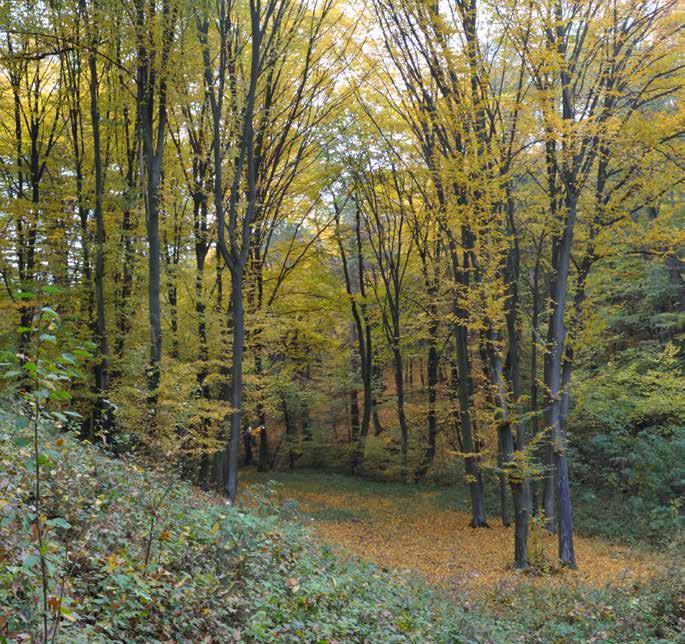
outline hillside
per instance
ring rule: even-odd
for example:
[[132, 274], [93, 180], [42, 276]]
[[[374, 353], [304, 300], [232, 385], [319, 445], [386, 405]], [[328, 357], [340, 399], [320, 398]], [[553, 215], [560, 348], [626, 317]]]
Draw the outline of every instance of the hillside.
[[61, 642], [125, 641], [130, 642], [179, 641], [226, 642], [444, 642], [583, 641], [591, 637], [613, 641], [674, 641], [683, 622], [682, 579], [675, 570], [653, 583], [641, 582], [616, 590], [550, 585], [498, 587], [499, 608], [487, 607], [467, 592], [433, 588], [424, 579], [372, 565], [328, 547], [301, 525], [304, 519], [293, 503], [279, 501], [270, 484], [251, 483], [235, 507], [125, 456], [115, 459], [67, 434], [40, 428], [38, 458], [41, 495], [42, 559], [35, 524], [35, 466], [31, 432], [24, 418], [5, 405], [0, 424], [0, 635], [8, 641], [41, 641], [44, 586], [49, 640]]

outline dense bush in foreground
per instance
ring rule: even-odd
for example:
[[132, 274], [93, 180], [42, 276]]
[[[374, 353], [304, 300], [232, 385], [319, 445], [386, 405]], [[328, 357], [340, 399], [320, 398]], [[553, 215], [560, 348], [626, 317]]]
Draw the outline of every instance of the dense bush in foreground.
[[339, 557], [313, 540], [268, 494], [254, 494], [248, 509], [227, 506], [160, 472], [152, 474], [132, 460], [111, 458], [63, 433], [57, 434], [40, 427], [38, 464], [41, 473], [43, 542], [41, 559], [35, 524], [35, 466], [30, 429], [22, 417], [5, 410], [0, 427], [0, 636], [12, 641], [42, 637], [43, 562], [50, 638], [67, 642], [104, 641], [390, 642], [583, 641], [593, 637], [610, 641], [653, 641], [674, 639], [683, 624], [682, 575], [676, 570], [654, 587], [621, 591], [544, 590], [524, 587], [498, 589], [494, 597], [500, 609], [496, 615], [479, 608], [471, 597], [446, 597], [421, 582], [384, 572], [369, 564]]
[[[473, 639], [485, 636], [480, 624], [471, 626], [423, 586], [352, 560], [344, 560], [312, 541], [300, 527], [280, 516], [278, 509], [263, 500], [251, 512], [224, 505], [163, 474], [149, 475], [133, 461], [111, 459], [97, 450], [63, 434], [40, 431], [43, 499], [50, 627], [51, 636], [59, 620], [58, 641], [106, 641], [200, 640], [209, 635], [213, 641], [336, 641], [447, 641], [469, 631]], [[0, 480], [3, 502], [0, 530], [0, 634], [11, 639], [27, 639], [41, 632], [42, 581], [34, 524], [34, 465], [28, 427], [4, 412], [0, 434]]]

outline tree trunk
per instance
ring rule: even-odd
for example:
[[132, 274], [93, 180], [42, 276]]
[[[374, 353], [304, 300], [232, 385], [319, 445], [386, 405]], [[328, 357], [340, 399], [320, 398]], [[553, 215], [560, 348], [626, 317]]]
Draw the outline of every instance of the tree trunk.
[[[513, 443], [510, 430], [507, 432], [505, 427], [501, 426], [498, 430], [498, 454], [497, 458], [499, 471], [498, 475], [501, 515], [502, 523], [504, 527], [510, 527], [511, 523], [509, 512], [507, 496], [507, 477], [504, 471], [504, 465], [506, 461], [506, 455], [509, 447], [513, 453]], [[512, 443], [510, 446], [506, 443]]]
[[[395, 379], [397, 399], [397, 408], [401, 434], [401, 477], [404, 482], [407, 482], [408, 468], [408, 446], [409, 430], [405, 413], [405, 409], [403, 373], [402, 356], [399, 347], [395, 341], [393, 348], [393, 353], [395, 365]], [[399, 337], [399, 329], [396, 328], [396, 337]]]
[[381, 434], [384, 430], [378, 412], [379, 400], [385, 388], [384, 377], [384, 373], [377, 356], [378, 355], [372, 354], [372, 390], [373, 394], [372, 405], [372, 418], [374, 429], [374, 435], [377, 436]]
[[437, 328], [434, 328], [435, 324], [431, 324], [429, 331], [430, 341], [428, 353], [427, 366], [428, 406], [427, 416], [428, 436], [428, 444], [425, 450], [422, 462], [415, 474], [415, 482], [422, 481], [433, 462], [436, 454], [437, 420], [436, 406], [439, 362], [439, 358], [436, 343]]
[[360, 415], [358, 391], [355, 389], [350, 390], [350, 442], [358, 442], [360, 434]]
[[96, 318], [95, 323], [96, 344], [98, 348], [98, 359], [95, 366], [95, 380], [97, 392], [97, 400], [95, 420], [96, 426], [106, 435], [111, 432], [113, 419], [110, 405], [107, 399], [109, 386], [109, 349], [106, 325], [105, 294], [105, 249], [106, 235], [103, 208], [104, 179], [101, 146], [97, 67], [96, 55], [93, 50], [89, 55], [90, 85], [90, 94], [94, 161], [95, 169], [95, 202], [94, 213], [96, 225], [95, 297]]
[[230, 415], [230, 431], [225, 452], [224, 469], [224, 492], [230, 503], [234, 503], [237, 494], [238, 476], [238, 467], [240, 444], [242, 401], [243, 367], [243, 361], [245, 334], [243, 290], [243, 269], [241, 265], [231, 267], [231, 271], [233, 322], [233, 358], [231, 380], [231, 401], [232, 411]]
[[288, 453], [288, 466], [290, 470], [294, 470], [295, 460], [295, 454], [293, 449], [293, 445], [297, 435], [297, 427], [288, 406], [287, 400], [284, 395], [282, 400], [285, 428], [286, 426], [286, 441]]
[[[259, 450], [258, 471], [263, 472], [268, 471], [270, 467], [268, 440], [268, 431], [266, 425], [266, 418], [263, 400], [260, 393], [257, 403], [257, 414], [258, 422], [261, 428], [259, 435]], [[257, 339], [253, 347], [255, 367], [255, 374], [258, 380], [263, 375], [262, 351], [261, 345]]]
[[155, 416], [160, 378], [160, 366], [162, 351], [161, 309], [160, 296], [160, 246], [159, 223], [159, 185], [161, 176], [158, 168], [152, 167], [147, 185], [148, 199], [148, 207], [146, 221], [146, 226], [148, 242], [148, 274], [149, 278], [148, 289], [149, 322], [150, 326], [150, 358], [147, 375], [148, 387], [148, 402], [151, 415]]
[[566, 198], [566, 224], [558, 245], [558, 266], [553, 283], [554, 287], [551, 294], [552, 308], [549, 324], [551, 342], [547, 385], [549, 393], [547, 424], [551, 430], [551, 444], [557, 476], [557, 486], [559, 510], [558, 522], [559, 538], [559, 558], [562, 565], [576, 568], [573, 540], [572, 518], [566, 447], [566, 432], [563, 426], [563, 403], [564, 395], [563, 360], [566, 331], [564, 318], [573, 234], [577, 204], [576, 196], [569, 187]]
[[479, 474], [477, 462], [478, 456], [474, 434], [474, 426], [470, 411], [471, 404], [470, 369], [470, 363], [468, 354], [467, 331], [463, 325], [456, 325], [456, 336], [457, 366], [459, 373], [459, 383], [458, 387], [463, 444], [464, 448], [466, 477], [471, 500], [472, 515], [471, 528], [488, 527], [486, 519], [482, 486], [479, 482]]

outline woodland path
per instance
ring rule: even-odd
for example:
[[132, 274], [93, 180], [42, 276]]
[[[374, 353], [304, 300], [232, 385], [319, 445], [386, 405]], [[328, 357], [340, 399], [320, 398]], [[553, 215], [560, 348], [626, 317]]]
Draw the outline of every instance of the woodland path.
[[[469, 525], [470, 517], [466, 512], [455, 510], [454, 489], [361, 481], [351, 477], [315, 471], [262, 474], [247, 470], [244, 479], [248, 485], [274, 479], [280, 483], [279, 496], [297, 501], [300, 511], [315, 533], [326, 543], [389, 569], [412, 571], [450, 591], [489, 591], [526, 581], [543, 585], [578, 584], [600, 587], [609, 583], [624, 586], [650, 577], [665, 564], [657, 554], [610, 543], [601, 539], [577, 536], [575, 545], [579, 569], [536, 576], [521, 573], [511, 568], [513, 528], [504, 528], [499, 517], [491, 516], [491, 528], [474, 530]], [[551, 566], [555, 559], [556, 538], [535, 527], [531, 537], [531, 556]]]

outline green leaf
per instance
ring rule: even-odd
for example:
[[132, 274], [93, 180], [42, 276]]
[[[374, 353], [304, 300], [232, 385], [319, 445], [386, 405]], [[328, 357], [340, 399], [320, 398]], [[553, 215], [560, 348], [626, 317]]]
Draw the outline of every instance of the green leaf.
[[3, 378], [6, 379], [13, 379], [23, 375], [24, 372], [20, 370], [14, 370], [6, 372], [3, 374]]
[[66, 402], [71, 399], [71, 395], [67, 391], [63, 390], [56, 390], [51, 392], [49, 396], [51, 400], [58, 402]]
[[62, 413], [57, 411], [53, 411], [51, 415], [59, 421], [65, 424], [69, 422], [69, 420], [66, 415]]
[[30, 437], [18, 436], [14, 437], [14, 442], [17, 447], [22, 448], [27, 446], [31, 444], [32, 440]]
[[56, 527], [64, 529], [69, 529], [72, 527], [70, 523], [65, 520], [65, 519], [60, 517], [56, 517], [47, 521], [45, 525], [52, 527]]
[[51, 457], [44, 453], [39, 453], [37, 461], [39, 466], [51, 468], [54, 467], [55, 463], [54, 459], [50, 458]]
[[29, 555], [25, 557], [22, 563], [22, 568], [25, 570], [31, 570], [35, 566], [40, 563], [41, 559], [39, 555]]
[[42, 342], [56, 343], [56, 337], [55, 335], [44, 333], [39, 336], [39, 337]]

